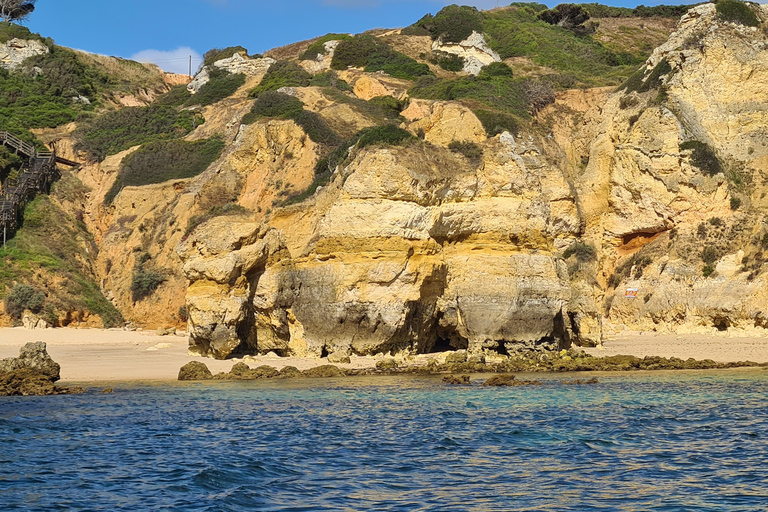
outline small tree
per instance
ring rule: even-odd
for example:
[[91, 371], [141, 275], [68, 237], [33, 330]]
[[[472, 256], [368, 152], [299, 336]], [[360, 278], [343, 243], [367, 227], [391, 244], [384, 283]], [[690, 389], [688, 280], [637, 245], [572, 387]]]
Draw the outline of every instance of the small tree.
[[20, 21], [25, 19], [34, 11], [36, 0], [0, 0], [0, 18], [4, 22]]
[[558, 25], [571, 30], [576, 29], [584, 28], [584, 24], [590, 17], [589, 12], [580, 5], [572, 4], [558, 4], [555, 8], [539, 13], [538, 18], [551, 25]]

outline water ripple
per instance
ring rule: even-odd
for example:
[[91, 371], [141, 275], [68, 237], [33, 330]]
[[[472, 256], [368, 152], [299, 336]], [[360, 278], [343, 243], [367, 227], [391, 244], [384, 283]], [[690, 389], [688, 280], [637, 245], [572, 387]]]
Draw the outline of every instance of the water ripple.
[[768, 434], [768, 372], [724, 372], [634, 374], [601, 376], [600, 386], [563, 386], [553, 378], [540, 387], [499, 389], [445, 387], [435, 378], [399, 378], [231, 383], [127, 386], [113, 395], [0, 399], [0, 510], [27, 510], [209, 510], [320, 511], [324, 510], [453, 511], [639, 511], [763, 511], [768, 500], [768, 454], [764, 440]]

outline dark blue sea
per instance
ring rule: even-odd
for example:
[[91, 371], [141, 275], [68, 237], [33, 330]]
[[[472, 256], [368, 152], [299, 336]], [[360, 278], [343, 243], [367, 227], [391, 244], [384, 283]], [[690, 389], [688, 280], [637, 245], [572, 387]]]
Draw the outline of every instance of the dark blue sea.
[[559, 379], [585, 378], [581, 375], [537, 375], [546, 384], [538, 387], [481, 388], [482, 376], [470, 387], [448, 387], [438, 378], [379, 377], [332, 380], [268, 381], [244, 383], [115, 385], [116, 394], [28, 398], [0, 398], [0, 511], [60, 511], [170, 510], [177, 511], [322, 511], [764, 511], [768, 509], [768, 370], [602, 374], [598, 386], [565, 386]]

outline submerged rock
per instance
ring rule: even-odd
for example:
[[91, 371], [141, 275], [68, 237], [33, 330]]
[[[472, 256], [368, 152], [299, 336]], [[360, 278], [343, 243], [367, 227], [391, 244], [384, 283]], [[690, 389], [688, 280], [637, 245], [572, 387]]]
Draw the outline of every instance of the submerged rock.
[[463, 375], [459, 376], [453, 375], [443, 377], [443, 382], [450, 385], [470, 385], [470, 375]]
[[490, 378], [483, 383], [483, 386], [488, 387], [493, 386], [497, 387], [518, 386], [542, 385], [542, 383], [538, 381], [517, 380], [515, 375], [511, 375], [497, 375]]

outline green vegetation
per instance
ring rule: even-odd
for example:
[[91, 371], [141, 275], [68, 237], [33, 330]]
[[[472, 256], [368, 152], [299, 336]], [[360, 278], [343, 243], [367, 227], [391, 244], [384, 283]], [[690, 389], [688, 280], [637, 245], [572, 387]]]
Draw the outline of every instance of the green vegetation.
[[317, 87], [332, 87], [342, 91], [351, 91], [352, 87], [345, 81], [339, 78], [334, 70], [330, 70], [319, 74], [318, 74], [311, 78], [309, 85]]
[[152, 295], [162, 283], [166, 281], [166, 277], [158, 272], [144, 268], [147, 261], [141, 260], [134, 270], [131, 286], [131, 290], [134, 302], [140, 301]]
[[647, 256], [641, 256], [640, 253], [637, 253], [617, 267], [614, 272], [610, 277], [608, 281], [608, 286], [615, 289], [624, 280], [630, 277], [633, 267], [634, 269], [634, 278], [639, 280], [642, 276], [645, 268], [652, 263], [652, 259]]
[[205, 53], [203, 57], [204, 59], [203, 66], [213, 66], [214, 63], [220, 60], [230, 58], [238, 53], [248, 56], [248, 50], [241, 46], [233, 46], [222, 49], [214, 48]]
[[482, 148], [476, 143], [469, 141], [452, 141], [448, 146], [449, 150], [455, 153], [461, 154], [471, 162], [477, 164], [481, 161], [483, 154]]
[[87, 152], [90, 158], [100, 161], [107, 157], [134, 146], [155, 141], [175, 139], [184, 136], [192, 130], [196, 121], [194, 113], [164, 105], [151, 105], [146, 107], [129, 107], [107, 113], [78, 128], [74, 134], [77, 139], [76, 149]]
[[715, 269], [710, 265], [707, 265], [703, 268], [702, 273], [703, 277], [708, 277], [713, 274]]
[[[492, 70], [492, 74], [486, 74], [481, 77], [462, 77], [451, 80], [440, 80], [433, 77], [421, 78], [409, 92], [411, 96], [418, 98], [441, 100], [464, 100], [479, 118], [490, 135], [506, 130], [515, 131], [522, 120], [530, 118], [529, 110], [530, 102], [525, 91], [525, 81], [508, 76], [492, 76], [497, 72]], [[503, 69], [499, 66], [492, 69]]]
[[191, 217], [186, 228], [185, 234], [185, 238], [189, 236], [197, 227], [216, 217], [225, 216], [252, 215], [253, 212], [235, 203], [230, 202], [223, 205], [213, 207], [204, 213]]
[[585, 3], [580, 5], [587, 10], [592, 18], [602, 18], [661, 17], [678, 19], [688, 11], [694, 5], [661, 5], [649, 7], [641, 5], [633, 9], [628, 8], [608, 6], [596, 3]]
[[597, 256], [594, 246], [581, 242], [576, 242], [563, 252], [563, 258], [567, 259], [574, 255], [580, 263], [585, 263], [595, 261]]
[[246, 78], [244, 74], [231, 74], [226, 71], [215, 68], [210, 71], [210, 79], [206, 84], [202, 86], [198, 92], [187, 99], [185, 105], [189, 106], [194, 105], [198, 105], [205, 106], [213, 104], [232, 95], [241, 87], [245, 84]]
[[457, 43], [466, 39], [474, 32], [482, 33], [484, 30], [484, 19], [483, 14], [473, 7], [453, 5], [449, 5], [444, 8], [433, 16], [428, 14], [416, 23], [415, 27], [423, 29], [431, 36], [433, 40], [441, 39], [444, 43]]
[[5, 43], [12, 39], [16, 38], [30, 40], [35, 40], [43, 42], [48, 46], [52, 46], [53, 40], [44, 38], [39, 34], [31, 32], [28, 28], [14, 23], [4, 22], [0, 22], [0, 43]]
[[383, 96], [379, 96], [372, 98], [368, 101], [369, 104], [379, 109], [383, 116], [390, 119], [398, 119], [401, 113], [406, 106], [405, 102], [388, 95]]
[[730, 200], [730, 207], [732, 211], [738, 210], [742, 203], [741, 199], [740, 199], [736, 197], [731, 197]]
[[265, 91], [259, 95], [250, 112], [242, 120], [242, 124], [251, 124], [262, 118], [293, 119], [314, 142], [330, 146], [336, 145], [339, 141], [338, 136], [318, 114], [305, 110], [302, 102], [298, 99], [289, 95], [273, 91]]
[[590, 14], [583, 6], [575, 4], [570, 3], [566, 4], [558, 4], [555, 8], [546, 10], [538, 13], [537, 18], [551, 25], [557, 25], [572, 30], [586, 30], [584, 24], [590, 18]]
[[315, 60], [320, 55], [324, 55], [325, 51], [324, 44], [333, 41], [342, 41], [352, 37], [347, 34], [337, 34], [331, 33], [321, 37], [312, 43], [305, 52], [301, 55], [300, 60]]
[[159, 97], [155, 102], [156, 105], [172, 106], [177, 107], [181, 107], [190, 99], [191, 95], [188, 90], [186, 85], [180, 85], [172, 87], [166, 94]]
[[681, 143], [679, 147], [681, 151], [691, 150], [691, 155], [690, 159], [692, 164], [700, 169], [707, 174], [713, 176], [723, 171], [722, 165], [713, 149], [707, 144], [700, 141], [693, 140]]
[[708, 265], [712, 265], [718, 260], [720, 256], [718, 251], [716, 247], [712, 245], [708, 245], [702, 250], [701, 257], [702, 261]]
[[362, 148], [376, 144], [387, 145], [402, 145], [404, 142], [415, 139], [413, 135], [402, 129], [392, 125], [385, 125], [364, 129], [359, 133], [358, 138], [357, 147]]
[[751, 6], [745, 2], [738, 0], [719, 0], [716, 4], [716, 9], [719, 20], [731, 22], [751, 27], [758, 27], [761, 23]]
[[243, 118], [242, 124], [251, 124], [261, 118], [266, 117], [282, 118], [286, 119], [295, 117], [304, 110], [304, 105], [298, 98], [282, 93], [275, 91], [268, 91], [259, 95], [252, 108], [250, 113]]
[[[0, 250], [0, 296], [11, 293], [15, 283], [24, 283], [43, 292], [46, 296], [44, 308], [46, 320], [54, 324], [58, 314], [74, 311], [88, 311], [101, 317], [106, 327], [115, 327], [123, 322], [122, 316], [112, 303], [103, 296], [90, 271], [93, 256], [96, 252], [91, 236], [87, 231], [84, 224], [70, 217], [46, 195], [39, 195], [25, 208], [23, 225], [9, 241], [5, 250]], [[78, 202], [86, 202], [84, 195], [87, 191], [77, 179], [67, 173], [55, 186], [52, 195], [59, 196], [61, 190], [66, 189], [69, 194], [79, 194]]]
[[[631, 74], [632, 70], [648, 58], [647, 52], [625, 53], [613, 51], [588, 34], [576, 33], [572, 30], [540, 20], [535, 9], [527, 8], [483, 12], [486, 38], [489, 44], [504, 59], [512, 57], [527, 57], [536, 64], [551, 68], [564, 78], [569, 78], [580, 86], [593, 86], [618, 85]], [[550, 80], [558, 84], [561, 80]]]
[[441, 52], [436, 52], [430, 62], [439, 65], [443, 70], [454, 72], [458, 72], [463, 70], [465, 63], [465, 59], [458, 55]]
[[124, 158], [117, 179], [105, 197], [105, 203], [110, 204], [124, 186], [139, 186], [164, 182], [173, 179], [181, 179], [194, 177], [206, 170], [210, 164], [219, 157], [225, 145], [222, 139], [217, 138], [190, 142], [181, 140], [161, 141], [148, 143]]
[[432, 74], [427, 65], [419, 63], [413, 59], [403, 54], [393, 50], [385, 43], [377, 38], [368, 34], [362, 34], [342, 41], [336, 49], [331, 65], [332, 69], [339, 70], [344, 70], [350, 67], [358, 67], [363, 68], [368, 72], [382, 71], [393, 77], [410, 80], [414, 80], [421, 76]]
[[259, 85], [251, 91], [251, 96], [255, 97], [264, 92], [277, 90], [284, 87], [305, 87], [310, 85], [312, 76], [296, 63], [291, 61], [279, 61], [271, 65], [271, 66]]
[[34, 313], [39, 313], [43, 308], [45, 301], [45, 294], [29, 285], [20, 283], [15, 285], [5, 300], [5, 308], [7, 313], [14, 319], [19, 319], [25, 310], [29, 310]]

